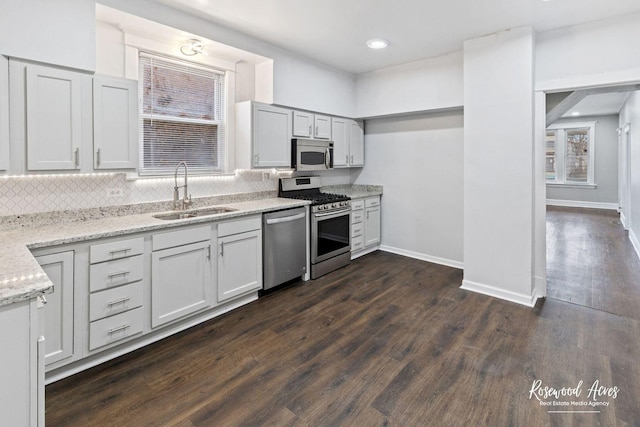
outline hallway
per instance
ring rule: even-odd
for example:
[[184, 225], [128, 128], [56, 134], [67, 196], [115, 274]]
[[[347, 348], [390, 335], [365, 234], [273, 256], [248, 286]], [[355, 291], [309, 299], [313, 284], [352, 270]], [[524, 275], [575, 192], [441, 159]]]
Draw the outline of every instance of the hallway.
[[618, 212], [607, 210], [574, 208], [547, 206], [547, 297], [619, 315], [628, 318], [640, 320], [640, 262], [628, 237], [628, 233], [620, 224]]

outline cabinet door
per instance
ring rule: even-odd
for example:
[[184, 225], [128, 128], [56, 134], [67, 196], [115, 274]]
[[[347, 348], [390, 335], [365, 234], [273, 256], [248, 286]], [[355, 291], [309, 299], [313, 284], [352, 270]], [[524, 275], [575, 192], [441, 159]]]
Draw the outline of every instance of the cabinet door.
[[0, 170], [9, 170], [9, 87], [9, 70], [8, 59], [0, 54]]
[[40, 256], [35, 258], [54, 285], [53, 293], [45, 295], [47, 303], [44, 307], [44, 323], [45, 349], [45, 364], [48, 365], [73, 356], [73, 326], [74, 304], [73, 294], [74, 288], [73, 266], [74, 260], [74, 251], [69, 251], [60, 253]]
[[262, 234], [259, 230], [229, 236], [218, 239], [218, 301], [221, 302], [254, 290], [262, 289]]
[[290, 167], [291, 163], [291, 111], [286, 109], [263, 105], [254, 105], [253, 142], [253, 167]]
[[303, 112], [297, 111], [293, 111], [293, 137], [311, 138], [313, 134], [314, 116], [312, 113]]
[[95, 76], [93, 80], [93, 119], [94, 141], [94, 169], [134, 169], [137, 165], [138, 141], [137, 81], [106, 76]]
[[380, 241], [380, 206], [366, 208], [365, 217], [365, 230], [364, 234], [365, 238], [364, 245], [367, 246], [378, 244]]
[[71, 170], [80, 168], [80, 150], [82, 135], [82, 85], [90, 81], [90, 77], [80, 73], [29, 64], [26, 69], [27, 162], [28, 170]]
[[364, 134], [362, 124], [355, 121], [349, 120], [349, 128], [350, 162], [350, 166], [364, 166]]
[[350, 129], [349, 124], [350, 120], [339, 118], [334, 118], [331, 119], [332, 125], [332, 134], [334, 145], [334, 167], [338, 168], [341, 167], [348, 167], [349, 163], [349, 135]]
[[211, 268], [211, 247], [210, 240], [157, 251], [152, 253], [151, 301], [152, 327], [156, 327], [180, 318], [210, 306], [211, 302]]
[[317, 115], [317, 113], [314, 117], [314, 138], [321, 139], [331, 139], [331, 118], [328, 116]]

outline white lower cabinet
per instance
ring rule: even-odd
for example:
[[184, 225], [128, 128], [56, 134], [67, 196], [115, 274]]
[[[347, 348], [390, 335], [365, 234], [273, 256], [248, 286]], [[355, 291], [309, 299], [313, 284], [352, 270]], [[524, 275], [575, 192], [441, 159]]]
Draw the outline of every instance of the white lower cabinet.
[[352, 218], [351, 233], [352, 243], [351, 250], [354, 255], [362, 255], [375, 249], [379, 245], [381, 238], [380, 196], [376, 196], [352, 201]]
[[54, 254], [39, 256], [35, 258], [54, 285], [53, 293], [46, 295], [47, 303], [44, 307], [42, 319], [44, 323], [44, 335], [46, 339], [45, 350], [45, 364], [49, 366], [55, 363], [60, 366], [66, 359], [70, 359], [74, 353], [74, 251], [68, 251]]
[[[212, 291], [211, 226], [206, 226], [153, 235], [153, 246], [151, 272], [151, 324], [153, 328], [160, 326], [209, 307], [212, 302]], [[177, 245], [172, 247], [166, 245]]]
[[262, 243], [261, 216], [256, 216], [245, 219], [225, 222], [218, 225], [218, 274], [217, 293], [218, 301], [222, 302], [262, 288]]
[[4, 426], [44, 426], [44, 348], [45, 340], [40, 334], [39, 318], [41, 314], [35, 299], [2, 306], [0, 306], [0, 341], [4, 347], [0, 355], [0, 420], [0, 424]]

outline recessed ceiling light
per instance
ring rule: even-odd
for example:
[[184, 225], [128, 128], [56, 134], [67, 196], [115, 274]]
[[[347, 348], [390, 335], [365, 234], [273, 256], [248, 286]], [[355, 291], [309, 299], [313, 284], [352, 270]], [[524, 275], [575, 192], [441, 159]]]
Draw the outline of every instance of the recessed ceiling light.
[[367, 46], [372, 49], [382, 49], [387, 47], [389, 43], [385, 40], [383, 39], [372, 39], [367, 41]]
[[580, 114], [580, 112], [574, 111], [576, 112], [572, 112], [571, 115], [574, 116], [579, 116]]

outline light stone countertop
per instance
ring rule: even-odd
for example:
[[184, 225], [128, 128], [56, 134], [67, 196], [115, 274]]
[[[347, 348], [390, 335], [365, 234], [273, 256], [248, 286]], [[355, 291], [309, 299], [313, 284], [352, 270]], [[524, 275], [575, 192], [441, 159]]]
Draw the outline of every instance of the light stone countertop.
[[326, 193], [330, 193], [346, 195], [352, 199], [357, 199], [369, 197], [380, 196], [383, 194], [383, 186], [371, 185], [336, 185], [332, 186], [321, 187], [321, 191]]
[[[215, 215], [174, 220], [161, 220], [151, 216], [161, 212], [152, 212], [129, 214], [115, 212], [108, 218], [102, 208], [102, 218], [62, 222], [56, 221], [56, 213], [51, 213], [52, 220], [47, 223], [40, 218], [37, 223], [27, 224], [1, 231], [0, 262], [0, 306], [31, 299], [42, 293], [50, 293], [53, 285], [35, 259], [30, 250], [134, 233], [172, 228], [192, 224], [222, 220], [271, 211], [308, 205], [308, 201], [272, 197], [224, 203], [225, 207], [233, 208], [238, 210]], [[197, 209], [205, 207], [198, 204]]]

